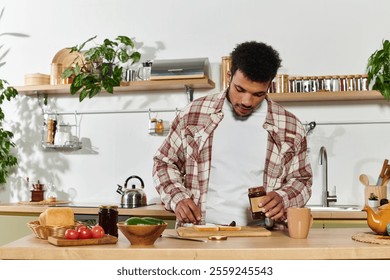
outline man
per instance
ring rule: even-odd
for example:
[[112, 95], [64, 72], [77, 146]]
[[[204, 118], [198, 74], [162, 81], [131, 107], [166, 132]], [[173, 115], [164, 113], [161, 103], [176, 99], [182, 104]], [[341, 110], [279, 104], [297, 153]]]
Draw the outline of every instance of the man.
[[278, 52], [266, 44], [251, 41], [240, 44], [231, 52], [232, 66], [228, 74], [229, 87], [223, 92], [199, 98], [195, 100], [179, 113], [172, 123], [170, 132], [154, 157], [153, 175], [155, 186], [166, 209], [175, 211], [177, 222], [199, 224], [209, 223], [226, 224], [234, 220], [239, 226], [251, 223], [249, 208], [248, 187], [264, 186], [267, 194], [260, 204], [267, 217], [273, 220], [284, 220], [287, 207], [303, 207], [311, 196], [312, 172], [307, 155], [307, 142], [303, 125], [295, 116], [267, 97], [267, 92], [281, 64]]

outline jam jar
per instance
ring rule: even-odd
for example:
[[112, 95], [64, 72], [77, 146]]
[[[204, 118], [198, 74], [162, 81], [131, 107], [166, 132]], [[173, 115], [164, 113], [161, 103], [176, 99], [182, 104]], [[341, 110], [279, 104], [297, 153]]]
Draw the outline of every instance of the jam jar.
[[114, 205], [101, 205], [99, 209], [99, 214], [98, 212], [99, 220], [99, 225], [104, 229], [105, 233], [114, 236], [118, 237], [118, 230], [117, 226], [118, 218], [118, 206]]
[[258, 205], [266, 194], [265, 189], [265, 188], [261, 186], [259, 187], [249, 188], [248, 190], [248, 194], [250, 205], [251, 212], [253, 220], [263, 220], [265, 219], [265, 215], [262, 208], [259, 208]]

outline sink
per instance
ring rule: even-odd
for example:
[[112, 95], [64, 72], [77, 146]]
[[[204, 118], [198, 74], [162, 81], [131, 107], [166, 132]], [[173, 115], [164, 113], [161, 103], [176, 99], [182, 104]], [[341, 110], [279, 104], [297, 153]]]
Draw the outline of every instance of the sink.
[[337, 205], [326, 207], [325, 207], [318, 205], [307, 205], [306, 207], [310, 208], [313, 211], [353, 211], [361, 211], [362, 209], [363, 208], [357, 205]]

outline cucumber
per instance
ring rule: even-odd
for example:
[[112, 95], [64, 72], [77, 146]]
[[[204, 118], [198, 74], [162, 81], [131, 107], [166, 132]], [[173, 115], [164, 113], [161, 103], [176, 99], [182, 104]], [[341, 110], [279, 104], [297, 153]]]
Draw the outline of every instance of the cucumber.
[[144, 217], [143, 219], [151, 222], [157, 225], [165, 224], [164, 220], [158, 219], [159, 218], [148, 217]]
[[132, 218], [128, 218], [125, 222], [126, 225], [156, 225], [156, 224], [150, 221], [144, 219], [140, 217], [130, 217]]
[[125, 222], [126, 225], [160, 225], [165, 223], [163, 220], [155, 218], [149, 217], [129, 217]]

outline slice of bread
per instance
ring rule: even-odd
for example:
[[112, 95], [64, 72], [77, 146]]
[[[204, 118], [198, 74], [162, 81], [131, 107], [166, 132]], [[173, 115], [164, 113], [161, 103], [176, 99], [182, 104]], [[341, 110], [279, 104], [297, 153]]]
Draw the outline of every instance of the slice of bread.
[[75, 221], [74, 220], [74, 210], [68, 207], [61, 207], [59, 208], [48, 208], [43, 212], [40, 214], [39, 219], [40, 225], [47, 226], [67, 226], [74, 225]]
[[239, 231], [241, 230], [241, 226], [219, 226], [219, 230], [222, 231]]
[[218, 231], [219, 229], [219, 227], [215, 225], [211, 224], [208, 224], [204, 225], [193, 225], [193, 227], [195, 230], [202, 231]]

